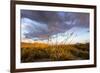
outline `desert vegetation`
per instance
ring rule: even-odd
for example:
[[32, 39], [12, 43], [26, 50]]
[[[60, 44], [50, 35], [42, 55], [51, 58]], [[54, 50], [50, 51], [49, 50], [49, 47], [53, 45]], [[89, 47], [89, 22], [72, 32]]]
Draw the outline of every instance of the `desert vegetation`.
[[89, 59], [89, 43], [81, 44], [83, 43], [71, 44], [66, 44], [52, 45], [47, 44], [43, 43], [21, 43], [21, 62], [33, 62], [48, 61], [57, 61], [72, 60], [82, 60]]
[[89, 13], [79, 12], [55, 11], [49, 10], [51, 11], [46, 10], [48, 11], [42, 10], [44, 11], [34, 10], [21, 10], [21, 37], [20, 35], [21, 43], [20, 41], [21, 46], [20, 51], [21, 49], [21, 62], [25, 62], [23, 63], [30, 62], [35, 62], [52, 61], [59, 61], [76, 60], [84, 60], [89, 59], [89, 52], [90, 46], [89, 48], [90, 40], [90, 26], [89, 22], [90, 18]]

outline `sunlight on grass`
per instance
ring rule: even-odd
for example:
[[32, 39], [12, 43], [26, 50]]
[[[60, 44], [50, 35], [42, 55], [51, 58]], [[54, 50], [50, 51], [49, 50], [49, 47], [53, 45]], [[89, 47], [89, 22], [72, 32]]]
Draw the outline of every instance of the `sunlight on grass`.
[[79, 44], [65, 45], [66, 44], [58, 45], [50, 45], [42, 43], [36, 43], [32, 44], [28, 43], [20, 43], [22, 44], [21, 47], [21, 62], [33, 62], [48, 61], [57, 61], [72, 60], [82, 60], [89, 59], [89, 43], [83, 44]]

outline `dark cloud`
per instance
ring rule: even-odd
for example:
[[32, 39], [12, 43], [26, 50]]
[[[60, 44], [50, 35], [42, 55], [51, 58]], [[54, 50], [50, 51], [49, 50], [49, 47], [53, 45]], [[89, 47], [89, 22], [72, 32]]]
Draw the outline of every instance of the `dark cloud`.
[[[24, 18], [24, 22], [30, 25], [27, 25], [25, 29], [29, 32], [28, 33], [24, 33], [25, 37], [28, 38], [32, 38], [36, 37], [43, 38], [47, 38], [47, 36], [50, 36], [58, 33], [62, 33], [74, 27], [78, 27], [89, 28], [89, 13], [85, 13], [71, 12], [64, 12], [48, 11], [42, 11], [26, 10], [21, 10], [21, 21], [22, 23], [20, 24], [23, 24], [23, 21], [22, 21]], [[30, 21], [26, 22], [25, 21], [27, 21], [28, 18], [29, 20]], [[25, 19], [26, 17], [26, 20]]]

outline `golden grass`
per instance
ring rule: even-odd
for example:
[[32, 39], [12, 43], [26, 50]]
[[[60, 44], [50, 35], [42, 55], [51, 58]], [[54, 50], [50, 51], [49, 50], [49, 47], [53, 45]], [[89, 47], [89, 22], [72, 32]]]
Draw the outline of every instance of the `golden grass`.
[[60, 45], [62, 44], [58, 45], [50, 45], [43, 43], [21, 43], [21, 62], [31, 62], [46, 61], [57, 61], [72, 60], [82, 60], [89, 59], [89, 43], [84, 44], [80, 44], [66, 45], [64, 44]]

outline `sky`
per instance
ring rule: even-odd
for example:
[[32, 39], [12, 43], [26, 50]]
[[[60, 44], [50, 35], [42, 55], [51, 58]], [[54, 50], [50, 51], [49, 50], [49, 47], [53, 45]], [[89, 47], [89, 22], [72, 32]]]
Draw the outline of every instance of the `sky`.
[[89, 42], [89, 36], [90, 38], [89, 32], [90, 34], [89, 27], [89, 13], [84, 13], [74, 12], [54, 11], [44, 11], [28, 10], [21, 10], [21, 23], [20, 21], [21, 25], [21, 41], [24, 42], [32, 42], [36, 41], [43, 42], [48, 42], [48, 39], [50, 43], [84, 43]]

